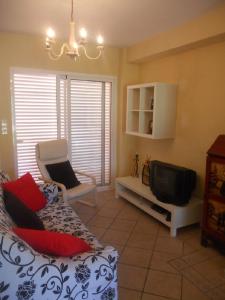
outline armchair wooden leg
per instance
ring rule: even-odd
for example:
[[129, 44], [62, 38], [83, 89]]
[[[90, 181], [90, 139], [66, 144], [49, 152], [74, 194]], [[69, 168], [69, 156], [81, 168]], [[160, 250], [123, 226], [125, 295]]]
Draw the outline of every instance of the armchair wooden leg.
[[79, 199], [78, 202], [92, 207], [96, 207], [97, 205], [97, 194], [96, 187], [93, 191], [93, 202], [89, 202], [84, 200]]

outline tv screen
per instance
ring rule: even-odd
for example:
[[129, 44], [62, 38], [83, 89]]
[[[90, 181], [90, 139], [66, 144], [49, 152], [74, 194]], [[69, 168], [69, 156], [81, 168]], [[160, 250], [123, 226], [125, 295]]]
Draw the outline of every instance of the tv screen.
[[192, 192], [195, 186], [196, 178], [196, 173], [192, 170], [186, 168], [173, 165], [158, 161], [152, 161], [150, 167], [150, 187], [153, 193], [157, 198], [159, 200], [163, 202], [170, 203], [177, 205], [182, 205], [186, 204], [189, 200], [191, 196], [191, 192]]

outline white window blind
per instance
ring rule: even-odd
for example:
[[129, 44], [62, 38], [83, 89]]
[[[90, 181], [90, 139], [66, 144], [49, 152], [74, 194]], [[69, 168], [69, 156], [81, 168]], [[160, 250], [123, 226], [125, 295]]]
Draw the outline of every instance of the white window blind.
[[40, 176], [36, 162], [35, 155], [35, 144], [40, 141], [62, 138], [68, 138], [69, 150], [72, 166], [76, 169], [90, 174], [96, 177], [97, 185], [106, 185], [111, 183], [111, 110], [112, 88], [111, 82], [74, 79], [69, 79], [65, 76], [29, 73], [27, 74], [17, 72], [13, 74], [13, 92], [14, 134], [18, 177], [29, 171], [36, 178]]
[[70, 83], [70, 132], [71, 154], [71, 159], [73, 167], [77, 169], [95, 176], [98, 185], [110, 184], [110, 143], [111, 137], [110, 133], [111, 127], [110, 104], [111, 106], [111, 84], [109, 83], [97, 81], [71, 80]]
[[36, 179], [40, 175], [37, 166], [35, 156], [35, 146], [37, 142], [57, 138], [57, 121], [56, 98], [56, 75], [39, 75], [33, 74], [13, 73], [13, 91], [14, 99], [13, 103], [14, 115], [14, 135], [16, 151], [17, 169], [18, 177], [29, 171]]

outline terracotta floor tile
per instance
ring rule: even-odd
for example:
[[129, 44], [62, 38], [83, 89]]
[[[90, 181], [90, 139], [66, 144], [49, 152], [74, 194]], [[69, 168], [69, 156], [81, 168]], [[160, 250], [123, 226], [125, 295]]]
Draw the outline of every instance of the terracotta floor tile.
[[183, 228], [180, 228], [177, 233], [177, 238], [178, 238], [184, 241], [187, 240], [195, 238], [199, 240], [200, 240], [201, 230], [199, 225], [198, 224], [194, 224], [194, 225], [187, 226]]
[[145, 286], [144, 291], [148, 293], [151, 293], [157, 295], [179, 300], [181, 296], [181, 276], [179, 275], [171, 274], [163, 272], [158, 271], [150, 270], [148, 276]]
[[213, 289], [207, 293], [209, 296], [211, 300], [225, 300], [225, 285], [221, 286], [220, 286], [214, 289]]
[[120, 213], [118, 214], [117, 218], [129, 220], [133, 220], [135, 221], [139, 219], [142, 213], [141, 211], [134, 206], [131, 206], [130, 203], [128, 207], [128, 205], [122, 209]]
[[113, 222], [110, 227], [110, 229], [118, 230], [127, 232], [131, 232], [133, 229], [136, 223], [136, 221], [127, 220], [121, 219], [116, 218]]
[[83, 223], [87, 224], [94, 216], [92, 214], [86, 213], [88, 214], [84, 213], [80, 213], [78, 212], [77, 214]]
[[106, 202], [104, 206], [104, 208], [113, 209], [118, 209], [122, 210], [122, 208], [123, 208], [127, 205], [127, 201], [121, 198], [117, 199], [113, 198], [115, 199], [112, 199]]
[[183, 253], [183, 242], [178, 239], [166, 237], [158, 237], [156, 243], [155, 249], [156, 251], [165, 252], [178, 255], [182, 255]]
[[146, 234], [150, 234], [155, 235], [158, 233], [158, 227], [159, 227], [158, 223], [154, 222], [153, 222], [151, 217], [149, 217], [149, 220], [141, 221], [143, 220], [138, 220], [136, 225], [134, 229], [134, 232]]
[[124, 264], [119, 264], [118, 271], [118, 278], [119, 286], [121, 287], [128, 288], [128, 289], [132, 287], [134, 290], [141, 291], [143, 290], [144, 285], [147, 272], [147, 269], [137, 267], [133, 266], [123, 265]]
[[117, 244], [117, 243], [110, 241], [112, 242], [105, 242], [102, 240], [100, 240], [100, 243], [104, 246], [111, 246], [115, 248], [118, 252], [119, 256], [118, 261], [120, 261], [120, 258], [122, 254], [124, 248], [125, 247]]
[[225, 284], [225, 257], [223, 256], [218, 256], [198, 264], [193, 267], [196, 271], [197, 271], [208, 280], [210, 281], [212, 285], [217, 286], [223, 284]]
[[102, 216], [106, 217], [115, 218], [119, 212], [121, 210], [118, 208], [109, 209], [108, 207], [103, 206], [98, 212], [96, 215], [97, 216]]
[[154, 248], [155, 242], [155, 236], [146, 234], [138, 233], [133, 232], [130, 237], [127, 243], [127, 246], [132, 247], [141, 248], [151, 250]]
[[199, 246], [197, 249], [196, 247], [191, 245], [185, 241], [183, 243], [183, 255], [188, 255], [193, 253], [199, 250]]
[[182, 258], [185, 262], [191, 266], [192, 265], [194, 265], [211, 258], [217, 256], [218, 254], [218, 252], [211, 248], [203, 248], [201, 249], [196, 251], [188, 255], [183, 256]]
[[169, 300], [172, 298], [165, 297], [167, 298], [163, 297], [154, 295], [143, 293], [142, 298], [142, 300]]
[[151, 269], [168, 272], [177, 274], [178, 272], [174, 267], [170, 265], [170, 261], [177, 257], [176, 256], [176, 255], [168, 253], [162, 252], [154, 251], [152, 256], [150, 265]]
[[183, 276], [193, 284], [199, 288], [202, 292], [207, 292], [214, 287], [213, 286], [205, 277], [204, 277], [194, 269], [191, 267], [185, 269], [180, 272]]
[[152, 253], [150, 250], [148, 250], [137, 248], [125, 247], [121, 256], [120, 261], [122, 263], [136, 266], [140, 267], [144, 267], [147, 268], [149, 264], [149, 263]]
[[88, 225], [90, 225], [98, 227], [107, 229], [112, 224], [113, 220], [113, 218], [106, 217], [100, 216], [94, 216], [88, 223]]
[[170, 265], [176, 269], [178, 271], [182, 270], [190, 266], [181, 258], [177, 258], [177, 259], [170, 261]]
[[189, 281], [184, 278], [183, 277], [182, 288], [182, 300], [209, 300], [209, 298], [205, 295], [207, 294], [202, 293], [198, 288]]
[[136, 291], [123, 288], [120, 287], [119, 290], [119, 300], [141, 300], [141, 292], [138, 292]]
[[200, 243], [200, 230], [197, 225], [191, 226], [178, 230], [177, 238], [171, 238], [169, 228], [163, 225], [122, 198], [115, 199], [114, 191], [97, 192], [97, 208], [92, 208], [77, 202], [71, 203], [72, 207], [86, 224], [90, 231], [95, 234], [103, 245], [111, 245], [117, 249], [120, 255], [119, 259], [118, 270], [119, 300], [171, 300], [169, 299], [189, 300], [225, 300], [225, 275], [224, 271], [225, 267], [225, 256], [220, 256], [217, 251], [210, 247], [206, 248], [202, 247]]
[[96, 236], [99, 241], [105, 232], [107, 230], [104, 228], [96, 227], [91, 225], [87, 225], [87, 226], [91, 233], [92, 233]]
[[129, 233], [123, 231], [108, 229], [105, 233], [101, 239], [102, 240], [110, 244], [111, 243], [115, 243], [119, 245], [124, 246], [129, 237]]
[[162, 224], [159, 224], [158, 236], [161, 237], [166, 237], [170, 238], [170, 228]]

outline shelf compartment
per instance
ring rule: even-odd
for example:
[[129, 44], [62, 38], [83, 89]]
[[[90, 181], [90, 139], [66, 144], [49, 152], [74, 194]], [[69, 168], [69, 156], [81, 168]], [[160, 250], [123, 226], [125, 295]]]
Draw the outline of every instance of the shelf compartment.
[[140, 114], [139, 127], [139, 131], [140, 133], [145, 134], [152, 135], [153, 133], [153, 112], [149, 111], [141, 111]]
[[160, 214], [160, 213], [151, 208], [152, 203], [150, 201], [146, 200], [142, 197], [135, 193], [126, 189], [118, 191], [118, 195], [126, 199], [131, 203], [144, 211], [153, 217], [158, 220], [165, 225], [169, 227], [171, 227], [171, 222], [170, 222], [166, 220], [166, 216], [164, 214]]
[[140, 108], [140, 89], [136, 88], [138, 89], [130, 89], [128, 92], [129, 95], [128, 110], [139, 110]]
[[127, 127], [127, 131], [132, 132], [138, 132], [139, 130], [139, 111], [130, 111], [128, 112]]
[[141, 89], [140, 87], [140, 110], [153, 110], [154, 96], [154, 87], [150, 87], [146, 88], [142, 87]]

